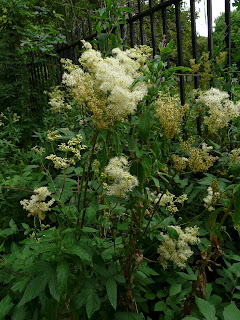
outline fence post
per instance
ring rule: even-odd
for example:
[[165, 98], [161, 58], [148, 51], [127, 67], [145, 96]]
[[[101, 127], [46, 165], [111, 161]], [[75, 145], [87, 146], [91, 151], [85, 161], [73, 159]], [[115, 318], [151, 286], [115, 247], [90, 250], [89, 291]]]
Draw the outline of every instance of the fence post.
[[[179, 66], [183, 66], [183, 62], [182, 45], [182, 35], [181, 30], [180, 11], [180, 1], [177, 1], [175, 4], [176, 21], [177, 37], [177, 42], [178, 60], [178, 64]], [[181, 75], [182, 72], [180, 72], [180, 87], [181, 103], [183, 106], [185, 103], [185, 92], [184, 77], [185, 76]]]
[[213, 54], [213, 37], [212, 20], [212, 0], [207, 0], [207, 10], [208, 26], [208, 46], [209, 54], [209, 58], [212, 58]]
[[[129, 23], [130, 39], [131, 47], [134, 47], [135, 45], [135, 39], [134, 32], [133, 23], [131, 20]], [[131, 7], [131, 1], [128, 1], [128, 6], [131, 10], [132, 5]], [[132, 15], [133, 14], [129, 14], [129, 18], [131, 19]]]
[[225, 22], [226, 28], [225, 39], [226, 47], [228, 51], [228, 63], [227, 61], [228, 66], [231, 66], [231, 17], [230, 4], [230, 0], [225, 0]]
[[[155, 21], [155, 17], [153, 12], [150, 13], [151, 29], [152, 43], [153, 53], [153, 57], [157, 54], [156, 37], [156, 30]], [[149, 0], [149, 8], [152, 8], [153, 6], [153, 4], [154, 0]]]
[[[194, 60], [195, 58], [195, 63], [198, 64], [197, 44], [196, 28], [195, 9], [195, 0], [190, 0], [191, 21], [192, 40], [193, 54], [193, 56]], [[201, 117], [200, 114], [197, 118], [197, 130], [200, 136], [202, 135], [201, 128]], [[199, 87], [199, 77], [198, 72], [195, 76], [194, 74], [194, 83], [195, 89], [198, 89]]]
[[[141, 45], [144, 45], [145, 44], [144, 37], [144, 32], [143, 23], [143, 19], [142, 16], [139, 20], [140, 26], [140, 33]], [[138, 0], [138, 12], [141, 13], [142, 11], [142, 0]]]

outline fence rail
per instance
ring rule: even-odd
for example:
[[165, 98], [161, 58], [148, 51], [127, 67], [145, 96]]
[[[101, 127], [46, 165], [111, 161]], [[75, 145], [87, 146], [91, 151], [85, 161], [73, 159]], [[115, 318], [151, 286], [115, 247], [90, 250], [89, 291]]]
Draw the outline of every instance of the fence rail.
[[[156, 23], [161, 22], [163, 33], [167, 42], [169, 37], [169, 27], [167, 23], [167, 9], [173, 6], [175, 7], [175, 19], [177, 47], [177, 53], [178, 55], [177, 62], [179, 66], [183, 66], [183, 49], [181, 25], [181, 6], [182, 0], [158, 0], [157, 5], [155, 0], [149, 0], [148, 3], [149, 8], [143, 11], [143, 5], [146, 1], [138, 0], [137, 5], [138, 12], [132, 16], [130, 13], [125, 26], [121, 25], [121, 33], [124, 45], [127, 41], [132, 48], [135, 44], [145, 44], [146, 38], [144, 19], [149, 19], [151, 32], [151, 46], [153, 49], [153, 57], [157, 52], [157, 40]], [[58, 83], [60, 83], [63, 70], [59, 62], [61, 57], [73, 59], [74, 63], [78, 63], [78, 59], [82, 46], [81, 40], [90, 41], [97, 38], [97, 33], [92, 33], [92, 24], [90, 14], [89, 15], [87, 21], [81, 20], [72, 24], [69, 32], [67, 27], [65, 33], [67, 44], [57, 45], [56, 52], [59, 56], [55, 60], [54, 64], [40, 67], [39, 65], [32, 66], [31, 73], [32, 80], [36, 83], [38, 79], [41, 84], [43, 79], [47, 80], [50, 73], [46, 70], [49, 68], [55, 69], [56, 76]], [[192, 49], [192, 56], [198, 64], [198, 55], [197, 40], [196, 25], [195, 0], [190, 0], [191, 27]], [[231, 65], [231, 55], [230, 12], [230, 0], [225, 0], [225, 16], [226, 32], [225, 41], [228, 52], [228, 65]], [[211, 58], [213, 54], [213, 39], [212, 16], [212, 0], [207, 0], [208, 34], [208, 48]], [[181, 104], [185, 105], [185, 83], [184, 76], [180, 74], [180, 84]], [[196, 89], [199, 87], [199, 79], [197, 75], [194, 79], [194, 85]], [[161, 21], [156, 19], [156, 13], [161, 12]], [[127, 2], [130, 9], [132, 5], [131, 0]], [[141, 33], [135, 32], [137, 27]], [[124, 34], [128, 34], [128, 39], [125, 38]], [[124, 28], [127, 28], [127, 32], [124, 32]], [[40, 74], [45, 73], [45, 76]], [[200, 122], [198, 126], [200, 129]]]

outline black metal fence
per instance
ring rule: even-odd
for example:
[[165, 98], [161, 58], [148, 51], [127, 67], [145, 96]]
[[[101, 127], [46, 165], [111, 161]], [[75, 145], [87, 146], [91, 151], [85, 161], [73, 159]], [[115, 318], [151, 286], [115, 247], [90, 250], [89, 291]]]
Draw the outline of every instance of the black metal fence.
[[[151, 38], [151, 46], [153, 50], [153, 57], [157, 52], [157, 44], [161, 40], [157, 39], [156, 30], [156, 23], [161, 23], [163, 32], [168, 42], [168, 36], [167, 9], [171, 7], [175, 10], [175, 19], [177, 47], [177, 62], [179, 66], [183, 66], [183, 48], [181, 24], [181, 4], [182, 0], [148, 0], [148, 8], [143, 11], [143, 3], [146, 7], [146, 1], [142, 0], [137, 0], [137, 13], [133, 15], [129, 14], [126, 25], [121, 25], [121, 32], [124, 43], [128, 42], [131, 47], [137, 44], [145, 44], [145, 31], [146, 23], [150, 22]], [[54, 70], [58, 84], [60, 83], [63, 71], [60, 61], [62, 57], [71, 59], [74, 63], [78, 63], [78, 59], [82, 46], [81, 40], [91, 41], [97, 37], [97, 33], [93, 33], [93, 29], [90, 14], [87, 20], [80, 20], [71, 25], [70, 33], [66, 27], [65, 32], [67, 44], [59, 45], [56, 49], [59, 58], [49, 58], [49, 63], [43, 64], [40, 60], [32, 65], [30, 69], [31, 81], [34, 85], [39, 83], [43, 89], [45, 84]], [[192, 50], [193, 59], [198, 63], [198, 56], [195, 7], [195, 0], [190, 0], [191, 26]], [[230, 0], [225, 0], [225, 18], [226, 32], [225, 37], [226, 49], [228, 52], [228, 65], [231, 65], [231, 47], [230, 26]], [[213, 54], [213, 39], [212, 16], [212, 0], [207, 0], [208, 39], [208, 48], [210, 59]], [[180, 82], [181, 105], [185, 105], [185, 84], [184, 75], [179, 74]], [[197, 75], [194, 79], [194, 85], [196, 89], [199, 88], [199, 78]], [[128, 3], [129, 8], [132, 8], [133, 1], [129, 0]], [[156, 15], [158, 16], [158, 20], [156, 22]], [[159, 20], [159, 16], [162, 18]]]

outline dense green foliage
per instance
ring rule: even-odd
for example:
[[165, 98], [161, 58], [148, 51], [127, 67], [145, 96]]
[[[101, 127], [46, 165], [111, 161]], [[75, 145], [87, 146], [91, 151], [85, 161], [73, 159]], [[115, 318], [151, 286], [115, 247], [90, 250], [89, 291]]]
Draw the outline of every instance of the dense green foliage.
[[[223, 125], [214, 132], [215, 124], [202, 124], [203, 135], [199, 136], [196, 130], [196, 115], [210, 117], [209, 109], [195, 99], [192, 93], [188, 96], [189, 107], [185, 119], [171, 120], [172, 112], [176, 115], [182, 110], [175, 95], [177, 88], [175, 73], [179, 68], [166, 69], [168, 55], [173, 53], [173, 45], [161, 48], [160, 55], [150, 61], [146, 60], [141, 77], [134, 82], [136, 87], [141, 80], [149, 86], [147, 94], [138, 104], [136, 112], [119, 121], [109, 122], [109, 115], [104, 107], [105, 94], [92, 91], [85, 104], [83, 95], [84, 87], [79, 91], [69, 84], [62, 92], [67, 100], [58, 100], [59, 91], [55, 91], [50, 100], [52, 108], [61, 105], [60, 113], [53, 113], [50, 109], [45, 113], [44, 128], [39, 128], [31, 139], [31, 146], [26, 145], [24, 149], [16, 149], [16, 136], [21, 135], [24, 119], [18, 119], [11, 113], [2, 115], [1, 140], [3, 146], [1, 176], [2, 193], [1, 220], [3, 227], [0, 232], [2, 256], [0, 274], [1, 284], [0, 319], [149, 319], [216, 319], [229, 320], [239, 316], [239, 235], [240, 208], [239, 197], [239, 135], [239, 118], [234, 118], [231, 124], [231, 131]], [[123, 195], [115, 196], [108, 193], [114, 185], [107, 175], [106, 166], [116, 156], [125, 156], [129, 164], [124, 174], [131, 180], [134, 175], [140, 184]], [[37, 187], [49, 187], [48, 199], [55, 199], [50, 211], [40, 210], [36, 201], [35, 209], [28, 218], [19, 200], [37, 198]], [[181, 260], [189, 246], [186, 242], [173, 259], [170, 248], [168, 259], [162, 250], [169, 241], [174, 244], [187, 238], [188, 230], [196, 225], [200, 241], [192, 246], [188, 260]], [[70, 150], [66, 155], [59, 143], [79, 148], [82, 156], [62, 169], [54, 167], [46, 158], [51, 152], [65, 161], [70, 161]], [[210, 212], [207, 203], [210, 187], [218, 195]], [[183, 156], [189, 160], [189, 168], [177, 162]], [[68, 64], [68, 73], [73, 76], [76, 68]], [[171, 198], [164, 204], [160, 199], [167, 195]], [[186, 136], [192, 137], [194, 141], [184, 143]], [[184, 238], [175, 226], [186, 231]], [[91, 76], [91, 64], [85, 71], [87, 75]], [[74, 144], [68, 141], [77, 141], [79, 133], [82, 141]], [[29, 149], [38, 144], [37, 153]], [[185, 201], [175, 202], [184, 195]], [[94, 106], [106, 111], [101, 113]], [[114, 183], [125, 182], [123, 178]], [[222, 87], [225, 79], [220, 79]], [[168, 95], [169, 89], [174, 99]], [[169, 268], [164, 269], [165, 262]]]
[[[167, 46], [162, 42], [159, 46], [159, 54], [151, 58], [152, 48], [143, 47], [123, 52], [117, 48], [121, 43], [119, 26], [121, 17], [125, 19], [130, 10], [116, 1], [108, 1], [103, 9], [97, 12], [96, 29], [101, 53], [93, 50], [90, 44], [84, 43], [79, 67], [66, 60], [61, 61], [65, 72], [62, 83], [47, 95], [36, 92], [34, 98], [40, 100], [43, 107], [39, 114], [32, 112], [32, 88], [29, 83], [28, 55], [33, 47], [37, 54], [44, 52], [51, 56], [54, 51], [53, 44], [64, 40], [58, 31], [59, 19], [68, 19], [76, 6], [85, 6], [86, 2], [64, 1], [65, 13], [56, 8], [57, 2], [45, 1], [42, 7], [36, 0], [16, 1], [1, 2], [2, 35], [0, 51], [5, 55], [2, 65], [1, 76], [5, 82], [1, 93], [2, 107], [0, 114], [0, 252], [0, 320], [71, 320], [90, 319], [139, 320], [143, 319], [234, 320], [240, 319], [240, 257], [239, 253], [240, 219], [240, 150], [239, 141], [240, 109], [239, 80], [236, 71], [227, 67], [224, 52], [210, 61], [205, 53], [199, 60], [199, 66], [191, 60], [191, 68], [177, 67], [174, 62], [176, 55], [174, 36]], [[186, 106], [180, 105], [178, 71], [192, 77], [199, 75], [201, 90], [194, 92], [192, 83], [187, 83]], [[227, 93], [231, 88], [233, 94], [231, 102]], [[89, 1], [88, 6], [93, 8], [97, 1]], [[108, 30], [103, 37], [101, 32], [106, 26]], [[116, 27], [115, 36], [111, 32], [112, 26]], [[7, 43], [10, 34], [14, 39]], [[171, 68], [167, 67], [170, 56]]]
[[[231, 12], [231, 50], [232, 52], [231, 57], [232, 63], [237, 65], [238, 70], [239, 70], [240, 64], [239, 47], [240, 43], [240, 11], [236, 10], [235, 10]], [[225, 16], [223, 12], [216, 20], [215, 23], [216, 24], [213, 36], [214, 40], [214, 53], [217, 55], [221, 52], [225, 50], [226, 43], [225, 42], [225, 34], [226, 30], [225, 21]]]

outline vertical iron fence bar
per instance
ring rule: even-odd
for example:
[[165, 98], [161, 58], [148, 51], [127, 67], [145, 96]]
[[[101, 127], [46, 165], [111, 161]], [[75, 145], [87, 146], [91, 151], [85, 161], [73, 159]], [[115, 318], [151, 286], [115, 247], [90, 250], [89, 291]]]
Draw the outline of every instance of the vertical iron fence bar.
[[[190, 0], [190, 4], [191, 20], [191, 25], [192, 39], [193, 57], [195, 59], [195, 63], [198, 64], [197, 42], [196, 28], [195, 9], [195, 0]], [[200, 114], [197, 118], [197, 131], [200, 136], [202, 135], [201, 128], [201, 117]], [[197, 72], [194, 76], [194, 85], [195, 89], [198, 89], [199, 87], [199, 75]]]
[[[134, 47], [135, 45], [135, 37], [134, 32], [133, 23], [131, 20], [129, 23], [130, 39], [130, 43], [131, 47]], [[128, 1], [128, 6], [131, 10], [131, 1]], [[131, 19], [132, 15], [133, 14], [129, 14], [129, 19]]]
[[83, 39], [85, 39], [86, 35], [85, 21], [82, 19], [82, 27]]
[[48, 72], [49, 74], [48, 70], [49, 70], [48, 66], [48, 62], [49, 58], [47, 56], [47, 62], [43, 62], [43, 68], [45, 83], [48, 79]]
[[[142, 16], [139, 20], [140, 28], [140, 37], [141, 45], [144, 45], [145, 44], [144, 35], [144, 28], [143, 23], [143, 19]], [[142, 0], [138, 0], [138, 12], [141, 13], [142, 11]]]
[[209, 58], [212, 58], [213, 54], [213, 36], [212, 19], [212, 0], [207, 0], [207, 9], [208, 25], [208, 46], [209, 54]]
[[[59, 85], [61, 81], [61, 73], [59, 67], [59, 58], [57, 57], [55, 57], [55, 65], [56, 69], [57, 83]], [[60, 44], [58, 42], [57, 47], [57, 51], [60, 47]], [[60, 57], [60, 52], [59, 55]]]
[[92, 33], [92, 27], [91, 23], [90, 12], [88, 15], [88, 24], [89, 34], [91, 37]]
[[[81, 41], [82, 40], [79, 26], [78, 21], [76, 21], [77, 36], [77, 39], [80, 41]], [[80, 52], [82, 48], [82, 43], [80, 42], [79, 41], [79, 45], [78, 45]]]
[[[193, 57], [195, 59], [195, 63], [198, 64], [197, 44], [196, 26], [195, 11], [195, 0], [190, 0], [190, 4], [191, 18], [191, 27], [192, 39]], [[195, 89], [199, 88], [199, 77], [197, 74], [194, 78], [194, 81]]]
[[228, 56], [227, 65], [230, 66], [231, 66], [231, 17], [230, 4], [230, 0], [225, 0], [225, 21], [226, 29], [225, 38], [226, 48], [228, 51]]
[[[59, 52], [59, 57], [58, 62], [60, 66], [60, 83], [61, 83], [63, 72], [64, 72], [62, 64], [60, 60], [62, 59], [60, 58], [66, 58], [65, 53], [64, 46], [64, 42], [61, 46], [61, 48], [64, 50], [61, 50], [60, 54]], [[62, 35], [62, 32], [61, 33]]]
[[45, 82], [43, 70], [43, 62], [42, 64], [41, 59], [39, 55], [38, 54], [39, 61], [39, 65], [41, 80], [41, 84], [44, 89], [45, 86]]
[[[168, 42], [168, 33], [167, 20], [166, 7], [162, 8], [162, 15], [163, 31], [163, 35], [165, 35], [167, 44]], [[165, 0], [161, 0], [161, 3], [165, 2], [163, 1]]]
[[[181, 29], [180, 10], [180, 3], [178, 0], [175, 5], [176, 22], [177, 36], [177, 42], [178, 60], [178, 64], [179, 66], [183, 66], [183, 62], [182, 45], [182, 36]], [[180, 89], [181, 103], [183, 106], [185, 103], [185, 90], [184, 77], [185, 76], [181, 75], [182, 72], [180, 72]]]
[[[64, 50], [65, 52], [65, 57], [72, 60], [72, 49], [70, 48], [66, 49], [68, 50]], [[68, 28], [67, 30], [67, 25], [65, 25], [65, 30], [67, 43], [68, 45], [70, 41], [69, 37]]]
[[[162, 16], [163, 32], [163, 45], [165, 41], [166, 45], [168, 42], [168, 34], [167, 17], [167, 12], [166, 7], [163, 7], [162, 10]], [[168, 56], [167, 59], [167, 68], [170, 68], [170, 60]], [[164, 3], [164, 0], [161, 0], [161, 3]]]
[[[72, 42], [76, 41], [75, 40], [75, 32], [74, 27], [72, 22], [71, 24], [71, 34]], [[75, 64], [77, 64], [77, 57], [76, 50], [76, 46], [74, 46], [73, 51], [73, 59]]]
[[[156, 37], [156, 32], [155, 21], [155, 17], [154, 13], [151, 12], [150, 15], [151, 29], [152, 43], [153, 53], [153, 57], [157, 54]], [[149, 0], [149, 8], [152, 8], [154, 3], [154, 0]]]
[[122, 43], [122, 50], [125, 51], [125, 45], [126, 41], [124, 31], [124, 26], [122, 23], [120, 26], [120, 34], [123, 42]]

